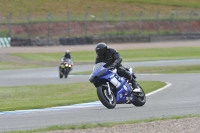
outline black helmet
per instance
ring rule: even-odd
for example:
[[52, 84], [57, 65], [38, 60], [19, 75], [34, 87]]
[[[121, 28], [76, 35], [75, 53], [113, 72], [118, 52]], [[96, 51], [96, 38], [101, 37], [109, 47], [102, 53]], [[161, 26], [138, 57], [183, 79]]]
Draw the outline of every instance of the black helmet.
[[102, 42], [97, 44], [95, 50], [96, 50], [96, 54], [99, 56], [102, 56], [106, 53], [107, 49], [107, 45], [104, 43]]

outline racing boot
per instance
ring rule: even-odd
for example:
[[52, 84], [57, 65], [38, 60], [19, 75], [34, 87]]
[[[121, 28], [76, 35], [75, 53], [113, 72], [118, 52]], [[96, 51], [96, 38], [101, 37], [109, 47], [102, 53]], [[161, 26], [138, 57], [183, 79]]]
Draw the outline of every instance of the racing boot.
[[134, 90], [131, 92], [141, 92], [140, 88], [139, 88], [135, 79], [137, 77], [133, 74], [131, 74], [127, 71], [124, 71], [123, 75], [124, 73], [124, 77], [125, 77], [129, 80], [128, 83], [133, 85], [130, 86], [132, 86], [132, 90]]
[[138, 86], [136, 81], [133, 77], [131, 80], [131, 81], [133, 89], [133, 92], [141, 92], [141, 90]]

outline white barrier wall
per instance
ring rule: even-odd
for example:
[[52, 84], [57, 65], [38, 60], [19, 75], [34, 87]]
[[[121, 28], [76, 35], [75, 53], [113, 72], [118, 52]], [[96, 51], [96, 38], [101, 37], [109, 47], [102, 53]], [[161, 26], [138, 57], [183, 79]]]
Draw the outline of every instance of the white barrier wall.
[[0, 47], [10, 47], [11, 45], [11, 38], [9, 37], [0, 37]]

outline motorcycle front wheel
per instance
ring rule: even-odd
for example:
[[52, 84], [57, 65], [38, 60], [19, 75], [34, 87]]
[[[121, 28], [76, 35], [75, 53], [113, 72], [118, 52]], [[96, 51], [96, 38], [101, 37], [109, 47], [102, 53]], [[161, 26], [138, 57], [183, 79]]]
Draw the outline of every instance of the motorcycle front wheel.
[[111, 95], [109, 95], [108, 88], [100, 86], [98, 86], [97, 89], [97, 93], [98, 97], [101, 102], [106, 108], [111, 109], [115, 108], [116, 104], [116, 99], [114, 94], [111, 90]]
[[65, 78], [67, 78], [70, 70], [68, 69], [70, 68], [65, 68], [64, 72]]

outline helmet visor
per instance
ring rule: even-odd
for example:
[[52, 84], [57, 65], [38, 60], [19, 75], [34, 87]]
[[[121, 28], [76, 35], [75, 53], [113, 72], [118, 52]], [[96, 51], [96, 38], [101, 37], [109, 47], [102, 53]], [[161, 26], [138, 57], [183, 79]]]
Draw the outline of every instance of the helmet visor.
[[106, 51], [106, 49], [96, 49], [96, 52], [98, 56], [100, 56], [104, 55], [104, 54]]

